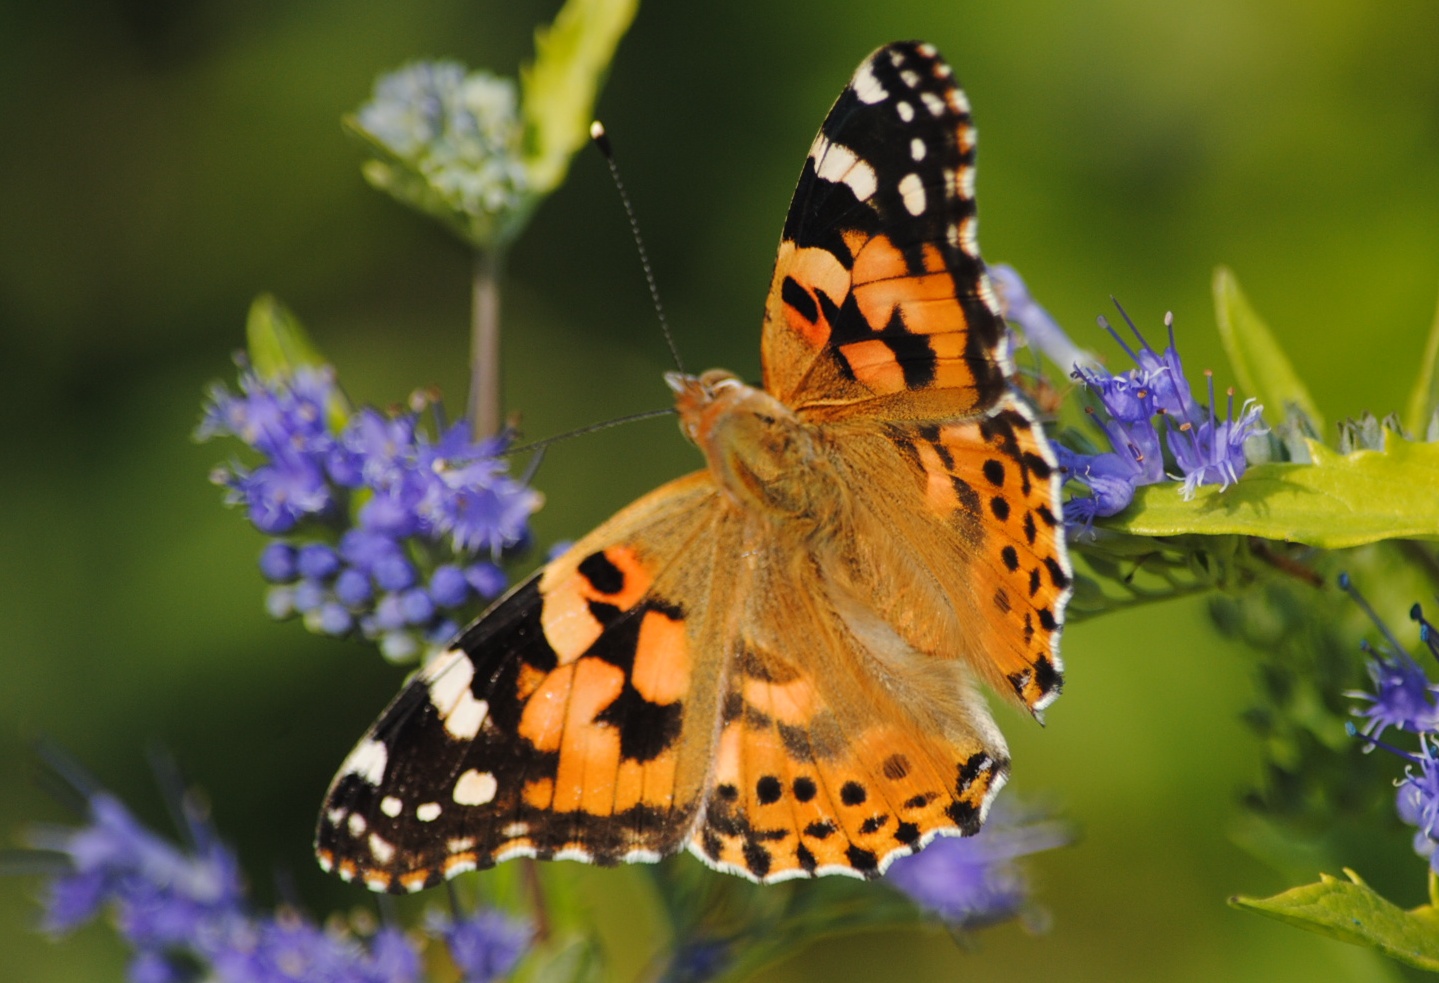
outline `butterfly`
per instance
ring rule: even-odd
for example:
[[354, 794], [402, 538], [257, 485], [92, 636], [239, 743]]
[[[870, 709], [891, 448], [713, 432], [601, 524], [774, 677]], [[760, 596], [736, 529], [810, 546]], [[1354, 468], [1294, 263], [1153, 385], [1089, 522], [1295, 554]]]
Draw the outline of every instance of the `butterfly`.
[[751, 387], [727, 371], [668, 375], [683, 433], [703, 452], [707, 467], [644, 495], [508, 593], [410, 681], [343, 763], [321, 811], [316, 847], [321, 866], [378, 891], [411, 892], [517, 856], [609, 863], [651, 861], [687, 849], [713, 868], [763, 882], [836, 873], [872, 877], [938, 835], [975, 834], [1008, 773], [1007, 747], [976, 685], [981, 682], [1038, 715], [1061, 691], [1058, 638], [1072, 582], [1059, 515], [1059, 469], [1034, 415], [1012, 388], [1004, 318], [975, 243], [974, 134], [967, 100], [934, 46], [906, 41], [880, 48], [861, 63], [812, 142], [784, 226], [762, 324], [763, 386]]

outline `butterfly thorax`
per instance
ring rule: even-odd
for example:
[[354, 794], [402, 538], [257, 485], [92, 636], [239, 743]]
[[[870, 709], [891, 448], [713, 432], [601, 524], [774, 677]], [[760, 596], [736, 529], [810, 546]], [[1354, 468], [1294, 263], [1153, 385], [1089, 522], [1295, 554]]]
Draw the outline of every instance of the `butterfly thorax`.
[[731, 501], [743, 509], [778, 520], [812, 527], [829, 519], [836, 505], [831, 462], [817, 429], [764, 390], [745, 384], [726, 370], [710, 370], [698, 376], [669, 373], [665, 378], [675, 392], [682, 433], [704, 453], [710, 470]]

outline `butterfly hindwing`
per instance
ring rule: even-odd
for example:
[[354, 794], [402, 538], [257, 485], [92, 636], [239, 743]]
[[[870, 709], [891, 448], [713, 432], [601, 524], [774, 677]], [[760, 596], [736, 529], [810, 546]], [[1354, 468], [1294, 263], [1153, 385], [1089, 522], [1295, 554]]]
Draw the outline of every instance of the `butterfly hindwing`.
[[[717, 869], [765, 882], [835, 873], [866, 877], [879, 876], [893, 859], [918, 849], [938, 834], [973, 834], [1008, 772], [1005, 746], [961, 665], [924, 659], [892, 633], [865, 632], [853, 618], [837, 612], [822, 587], [819, 598], [784, 597], [786, 628], [806, 631], [805, 640], [772, 651], [761, 638], [738, 639], [731, 667], [714, 772], [703, 817], [689, 848]], [[895, 670], [882, 686], [876, 672], [881, 666]], [[943, 700], [933, 703], [931, 690], [943, 691]]]
[[882, 47], [863, 62], [824, 122], [810, 150], [786, 220], [767, 303], [762, 348], [766, 389], [793, 407], [856, 402], [936, 389], [946, 391], [945, 409], [952, 414], [973, 414], [993, 405], [1007, 386], [1007, 365], [1001, 344], [1005, 327], [976, 246], [973, 188], [974, 132], [967, 102], [948, 66], [931, 45], [907, 41]]
[[712, 722], [718, 712], [717, 669], [698, 656], [692, 637], [705, 628], [705, 611], [691, 615], [692, 598], [707, 596], [720, 524], [713, 481], [703, 471], [663, 487], [630, 506], [500, 601], [409, 683], [347, 759], [328, 794], [316, 838], [322, 865], [379, 891], [420, 890], [464, 870], [487, 867], [513, 856], [580, 859], [602, 864], [654, 859], [680, 848], [699, 804], [714, 739]]
[[1063, 679], [1058, 640], [1063, 611], [1072, 591], [1072, 578], [1059, 511], [1059, 475], [1055, 459], [1029, 407], [1010, 393], [988, 414], [978, 419], [940, 422], [889, 421], [883, 424], [884, 435], [898, 447], [916, 473], [924, 500], [913, 508], [941, 518], [965, 573], [956, 606], [963, 613], [969, 661], [994, 691], [1015, 697], [1037, 715], [1058, 697]]

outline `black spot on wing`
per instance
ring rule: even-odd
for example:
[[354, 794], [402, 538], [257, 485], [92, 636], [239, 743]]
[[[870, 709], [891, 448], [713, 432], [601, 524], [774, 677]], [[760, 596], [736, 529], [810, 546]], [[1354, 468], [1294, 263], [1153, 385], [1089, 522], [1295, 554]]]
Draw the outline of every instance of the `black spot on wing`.
[[580, 562], [577, 569], [598, 593], [609, 595], [619, 594], [624, 589], [625, 577], [623, 573], [601, 550], [590, 555]]
[[812, 324], [816, 322], [819, 316], [819, 308], [817, 303], [807, 290], [792, 277], [786, 276], [782, 283], [781, 294], [782, 300], [800, 315], [804, 319]]

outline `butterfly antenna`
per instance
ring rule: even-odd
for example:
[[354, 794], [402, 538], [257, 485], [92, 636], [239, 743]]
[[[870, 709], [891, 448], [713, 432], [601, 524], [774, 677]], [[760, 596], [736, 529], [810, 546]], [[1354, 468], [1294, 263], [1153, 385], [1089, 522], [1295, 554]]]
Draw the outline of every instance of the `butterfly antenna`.
[[[625, 424], [662, 416], [674, 414], [676, 410], [672, 407], [646, 411], [589, 425], [573, 430], [510, 448], [501, 452], [501, 456], [505, 456], [534, 451], [537, 458], [542, 457], [545, 449], [551, 444]], [[531, 470], [527, 471], [527, 479], [532, 476], [532, 469], [538, 465], [532, 463]]]
[[654, 308], [663, 334], [677, 369], [682, 375], [684, 371], [683, 364], [665, 315], [653, 271], [642, 238], [632, 205], [621, 178], [610, 141], [602, 123], [597, 120], [591, 123], [590, 134], [592, 140], [604, 157], [628, 220], [633, 240], [637, 249]]

